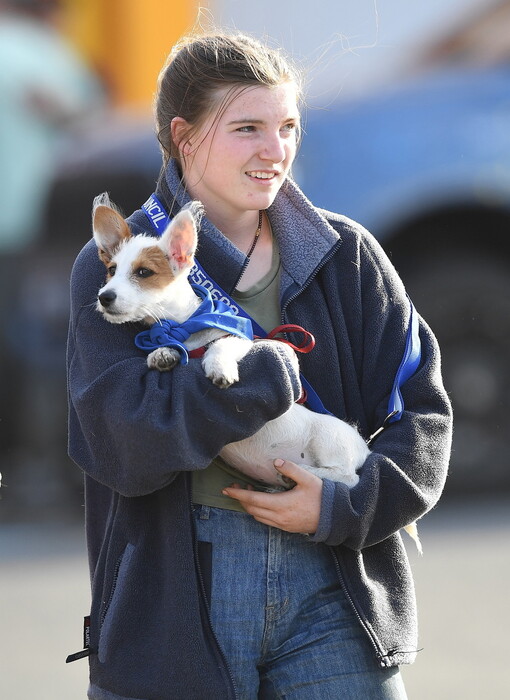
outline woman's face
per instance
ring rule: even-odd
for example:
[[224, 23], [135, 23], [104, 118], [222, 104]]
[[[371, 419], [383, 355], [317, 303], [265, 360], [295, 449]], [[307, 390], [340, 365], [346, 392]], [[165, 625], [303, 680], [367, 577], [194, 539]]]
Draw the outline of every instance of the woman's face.
[[[184, 178], [191, 197], [202, 201], [209, 216], [216, 214], [220, 219], [239, 216], [248, 211], [265, 209], [270, 206], [286, 177], [296, 155], [300, 116], [297, 105], [296, 88], [292, 82], [272, 88], [261, 86], [241, 88], [218, 119], [215, 114], [210, 116], [195, 135], [191, 137], [191, 143], [182, 146]], [[220, 98], [228, 92], [226, 88]]]

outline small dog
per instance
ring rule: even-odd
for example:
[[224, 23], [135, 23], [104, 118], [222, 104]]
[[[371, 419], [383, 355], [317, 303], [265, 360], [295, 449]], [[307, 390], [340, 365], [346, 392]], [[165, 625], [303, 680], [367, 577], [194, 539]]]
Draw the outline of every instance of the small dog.
[[[148, 235], [133, 236], [120, 212], [112, 205], [107, 193], [95, 197], [93, 208], [93, 234], [101, 259], [107, 269], [107, 282], [98, 292], [97, 309], [110, 323], [141, 322], [149, 326], [168, 318], [182, 324], [196, 311], [201, 302], [189, 282], [188, 275], [193, 266], [203, 208], [200, 202], [193, 202], [185, 207], [175, 216], [159, 239]], [[276, 490], [290, 487], [274, 467], [274, 460], [280, 458], [292, 461], [320, 477], [344, 483], [352, 489], [359, 481], [358, 471], [370, 453], [368, 446], [355, 428], [338, 418], [313, 412], [296, 402], [285, 414], [267, 423], [252, 437], [226, 445], [219, 454], [230, 465]], [[184, 342], [186, 350], [208, 346], [201, 361], [205, 374], [218, 387], [227, 388], [239, 380], [238, 364], [251, 349], [253, 341], [232, 335], [225, 335], [225, 330], [209, 328], [192, 334]], [[164, 371], [172, 370], [181, 358], [179, 351], [169, 347], [158, 347], [147, 356], [148, 368]], [[289, 354], [289, 359], [298, 371], [297, 356], [287, 344], [281, 344]], [[407, 529], [421, 551], [415, 523]]]

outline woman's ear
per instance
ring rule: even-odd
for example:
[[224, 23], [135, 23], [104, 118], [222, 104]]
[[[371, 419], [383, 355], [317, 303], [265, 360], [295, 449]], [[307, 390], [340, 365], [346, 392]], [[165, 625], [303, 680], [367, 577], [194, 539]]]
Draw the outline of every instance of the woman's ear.
[[173, 143], [182, 155], [184, 156], [188, 155], [191, 149], [191, 145], [188, 138], [191, 130], [191, 126], [184, 118], [177, 116], [172, 119], [171, 124], [171, 134]]

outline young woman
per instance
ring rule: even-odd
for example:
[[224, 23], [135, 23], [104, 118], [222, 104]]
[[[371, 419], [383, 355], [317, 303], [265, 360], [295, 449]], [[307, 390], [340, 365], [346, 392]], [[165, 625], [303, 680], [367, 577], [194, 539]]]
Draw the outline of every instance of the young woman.
[[[450, 446], [451, 410], [441, 382], [438, 344], [420, 318], [421, 360], [418, 370], [402, 385], [405, 413], [377, 436], [354, 489], [316, 477], [288, 461], [274, 465], [297, 485], [285, 493], [266, 493], [216, 458], [224, 444], [250, 436], [269, 420], [283, 414], [300, 395], [301, 384], [279, 343], [261, 340], [240, 364], [240, 382], [225, 391], [210, 384], [197, 359], [166, 374], [149, 369], [133, 341], [139, 327], [107, 324], [93, 306], [105, 273], [92, 241], [79, 254], [72, 275], [72, 312], [69, 341], [70, 454], [86, 475], [87, 532], [92, 582], [89, 697], [95, 700], [220, 700], [361, 698], [401, 700], [405, 695], [398, 665], [413, 662], [417, 651], [415, 598], [410, 570], [399, 531], [435, 505], [444, 484]], [[197, 258], [208, 274], [268, 331], [283, 322], [298, 323], [316, 336], [316, 349], [301, 358], [301, 370], [330, 412], [357, 425], [366, 439], [383, 424], [394, 379], [404, 352], [410, 309], [403, 285], [375, 239], [352, 220], [313, 207], [289, 176], [300, 136], [299, 77], [281, 55], [244, 36], [213, 35], [187, 39], [174, 49], [160, 76], [156, 113], [164, 165], [155, 195], [171, 216], [192, 198], [205, 205]], [[149, 217], [140, 209], [127, 220], [133, 233], [153, 232]]]

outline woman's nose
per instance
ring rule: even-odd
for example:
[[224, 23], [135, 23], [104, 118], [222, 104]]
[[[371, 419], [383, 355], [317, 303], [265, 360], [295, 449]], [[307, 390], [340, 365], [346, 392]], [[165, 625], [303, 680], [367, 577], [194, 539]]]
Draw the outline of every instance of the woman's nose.
[[279, 163], [285, 160], [287, 154], [285, 141], [279, 133], [275, 134], [266, 135], [263, 146], [260, 153], [261, 157], [266, 160], [269, 160], [274, 163]]

